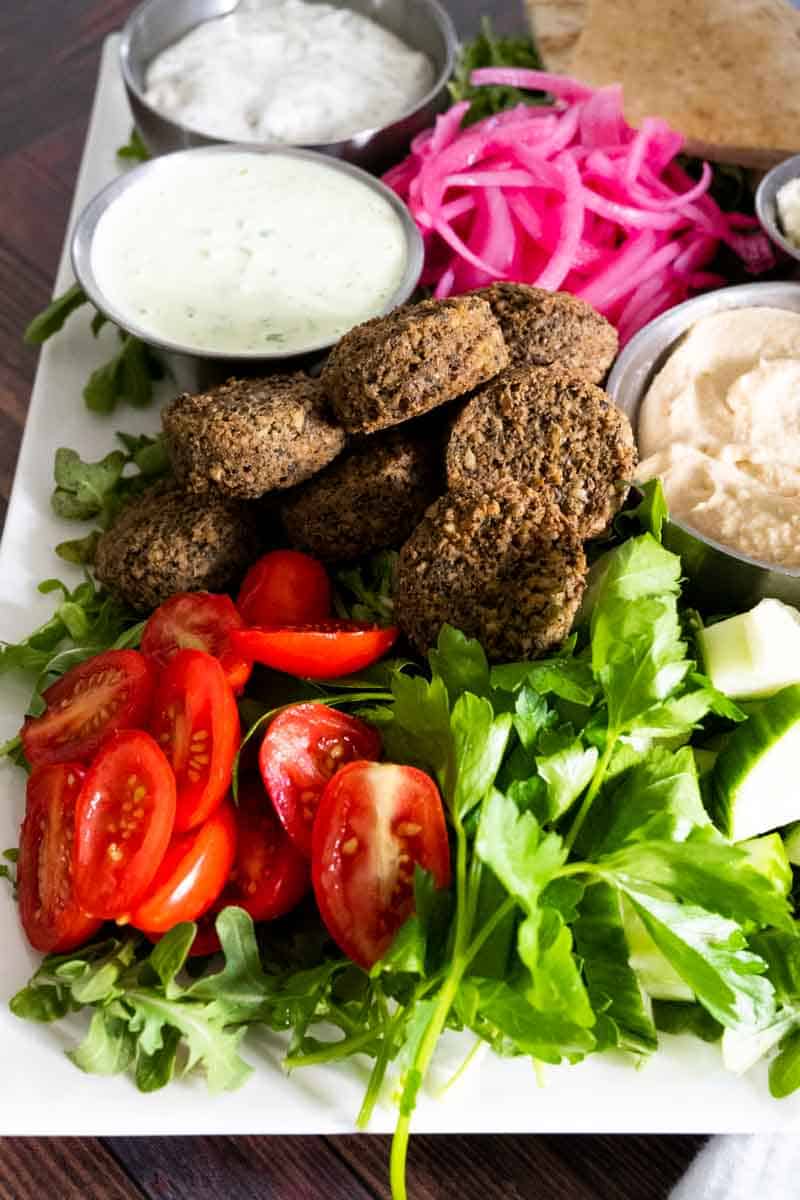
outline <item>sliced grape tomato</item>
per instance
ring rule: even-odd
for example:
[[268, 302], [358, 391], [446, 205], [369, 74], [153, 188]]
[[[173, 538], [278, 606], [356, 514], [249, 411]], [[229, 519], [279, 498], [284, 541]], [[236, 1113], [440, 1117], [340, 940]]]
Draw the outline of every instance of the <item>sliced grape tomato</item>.
[[205, 821], [218, 806], [229, 789], [233, 764], [240, 742], [240, 724], [235, 699], [219, 661], [202, 651], [188, 649], [177, 651], [161, 673], [154, 701], [150, 728], [174, 770], [177, 788], [176, 832], [184, 832]]
[[234, 862], [236, 847], [236, 819], [232, 805], [226, 800], [203, 824], [187, 833], [174, 837], [146, 894], [130, 915], [131, 924], [146, 932], [165, 933], [181, 922], [196, 920], [212, 907], [222, 892]]
[[175, 594], [157, 608], [148, 621], [142, 635], [141, 652], [163, 668], [180, 649], [199, 649], [220, 660], [230, 684], [237, 693], [244, 688], [253, 665], [231, 652], [228, 636], [231, 630], [244, 628], [244, 621], [232, 599], [227, 595], [201, 592]]
[[41, 953], [61, 953], [74, 949], [90, 938], [100, 927], [101, 921], [84, 913], [75, 899], [73, 881], [73, 851], [76, 804], [85, 775], [85, 768], [79, 763], [46, 764], [33, 769], [27, 784], [25, 814], [21, 830], [17, 873], [20, 922], [30, 944]]
[[432, 873], [437, 887], [446, 887], [450, 880], [450, 855], [444, 812], [437, 786], [427, 774], [415, 768], [386, 763], [353, 762], [332, 777], [323, 794], [313, 829], [312, 850], [312, 880], [319, 910], [331, 936], [348, 956], [367, 970], [386, 953], [396, 933], [414, 909], [413, 880], [415, 863]]
[[112, 919], [128, 913], [147, 891], [163, 858], [173, 832], [176, 807], [175, 777], [165, 755], [151, 736], [143, 731], [119, 731], [107, 739], [88, 772], [77, 800], [73, 862], [75, 895], [80, 907], [97, 918]]
[[145, 726], [148, 717], [155, 681], [155, 668], [142, 654], [134, 650], [106, 651], [87, 659], [66, 673], [42, 694], [47, 707], [41, 716], [27, 718], [20, 733], [23, 747], [30, 765], [75, 760], [89, 762], [105, 738], [114, 731]]
[[294, 626], [255, 627], [231, 633], [231, 647], [244, 657], [288, 674], [311, 679], [329, 679], [344, 676], [365, 668], [384, 656], [398, 638], [399, 630], [395, 627], [381, 627], [373, 624], [331, 619], [314, 623]]
[[317, 560], [296, 550], [281, 549], [267, 553], [252, 566], [245, 577], [237, 601], [238, 610], [248, 625], [298, 625], [325, 619], [330, 615], [332, 603], [331, 584], [325, 567]]
[[354, 760], [376, 760], [380, 757], [382, 745], [379, 733], [367, 723], [321, 704], [304, 702], [286, 709], [271, 722], [261, 744], [258, 760], [262, 778], [282, 825], [294, 844], [309, 859], [311, 855], [312, 830], [320, 799], [326, 785], [335, 772]]

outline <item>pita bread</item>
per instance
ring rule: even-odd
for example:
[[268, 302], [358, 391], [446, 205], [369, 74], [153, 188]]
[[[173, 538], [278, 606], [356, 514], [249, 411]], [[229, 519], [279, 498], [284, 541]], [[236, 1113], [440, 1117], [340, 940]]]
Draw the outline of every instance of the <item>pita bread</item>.
[[800, 150], [800, 15], [787, 0], [589, 0], [581, 35], [561, 35], [561, 46], [548, 9], [562, 8], [562, 17], [571, 12], [573, 26], [577, 0], [565, 0], [566, 6], [530, 0], [537, 32], [544, 16], [546, 40], [556, 55], [545, 60], [595, 86], [621, 81], [624, 90], [626, 117], [635, 126], [646, 116], [659, 115], [687, 136], [690, 151], [713, 159], [764, 167]]

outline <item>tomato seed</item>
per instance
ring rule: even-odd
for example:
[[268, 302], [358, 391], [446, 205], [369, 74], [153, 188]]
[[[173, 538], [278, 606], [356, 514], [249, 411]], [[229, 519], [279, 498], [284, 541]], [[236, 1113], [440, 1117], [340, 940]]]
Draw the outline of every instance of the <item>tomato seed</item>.
[[422, 828], [420, 825], [412, 822], [402, 822], [397, 827], [396, 833], [402, 837], [413, 837], [417, 835], [421, 832]]
[[357, 851], [359, 847], [359, 842], [356, 837], [352, 837], [342, 845], [342, 853], [348, 856], [354, 855]]

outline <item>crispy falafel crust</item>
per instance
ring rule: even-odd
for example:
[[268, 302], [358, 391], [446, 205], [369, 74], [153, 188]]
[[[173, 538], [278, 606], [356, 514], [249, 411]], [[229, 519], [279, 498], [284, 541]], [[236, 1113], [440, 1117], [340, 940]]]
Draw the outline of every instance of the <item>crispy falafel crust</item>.
[[345, 433], [333, 420], [320, 382], [299, 373], [254, 379], [231, 380], [202, 394], [181, 394], [163, 411], [162, 421], [173, 469], [180, 484], [189, 491], [201, 493], [214, 489], [239, 499], [255, 499], [270, 491], [290, 487], [314, 475], [334, 459], [344, 446]]
[[348, 331], [333, 350], [320, 376], [339, 422], [351, 433], [369, 433], [393, 426], [457, 398], [494, 376], [508, 364], [508, 355], [500, 328], [487, 302], [475, 296], [465, 296], [442, 301], [428, 300], [396, 310], [388, 316], [373, 319]]
[[434, 645], [445, 621], [480, 641], [491, 661], [505, 661], [536, 656], [559, 644], [567, 636], [583, 595], [587, 566], [582, 544], [550, 508], [510, 497], [472, 499], [447, 495], [435, 502], [401, 551], [396, 570], [394, 604], [398, 624], [422, 654]]
[[547, 366], [557, 364], [573, 371], [593, 383], [602, 383], [618, 351], [617, 330], [600, 314], [584, 301], [566, 292], [549, 292], [543, 289], [522, 284], [499, 282], [471, 293], [487, 301], [502, 330], [508, 348], [511, 367], [532, 365]]
[[426, 421], [424, 430], [413, 433], [405, 428], [384, 433], [356, 443], [324, 471], [287, 497], [281, 507], [284, 527], [291, 545], [328, 562], [348, 561], [385, 548], [400, 546], [422, 518], [428, 506], [445, 489], [441, 441]]
[[554, 503], [579, 538], [590, 538], [602, 532], [623, 503], [628, 490], [622, 481], [631, 480], [637, 459], [633, 434], [628, 419], [601, 389], [563, 368], [522, 367], [507, 371], [481, 389], [469, 400], [453, 424], [447, 451], [448, 486], [451, 492], [472, 496], [492, 494], [500, 487], [516, 489], [520, 495], [538, 494]]
[[177, 592], [205, 590], [218, 591], [235, 582], [257, 553], [257, 542], [252, 517], [244, 505], [213, 494], [202, 496], [183, 492], [169, 485], [158, 485], [143, 494], [124, 509], [111, 528], [98, 541], [95, 564], [96, 576], [103, 584], [138, 611], [151, 610]]

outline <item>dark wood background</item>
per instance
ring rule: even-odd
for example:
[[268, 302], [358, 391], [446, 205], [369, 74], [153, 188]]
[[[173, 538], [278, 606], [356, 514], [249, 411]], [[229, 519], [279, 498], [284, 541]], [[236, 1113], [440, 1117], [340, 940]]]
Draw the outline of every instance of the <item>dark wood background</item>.
[[[118, 28], [134, 5], [130, 0], [4, 0], [0, 8], [0, 528], [4, 517], [37, 358], [20, 340], [25, 323], [49, 300], [83, 143], [104, 35]], [[388, 1197], [388, 1138], [364, 1136], [276, 1138], [0, 1139], [0, 1200], [249, 1200], [316, 1198], [351, 1200]], [[689, 1137], [419, 1136], [412, 1141], [409, 1193], [414, 1200], [484, 1200], [488, 1196], [524, 1200], [663, 1200], [703, 1140]], [[449, 0], [449, 7], [464, 35], [476, 29], [482, 12], [491, 11], [497, 29], [509, 31], [522, 26], [521, 0]], [[1, 1106], [13, 1104], [13, 1080], [5, 1077]]]

